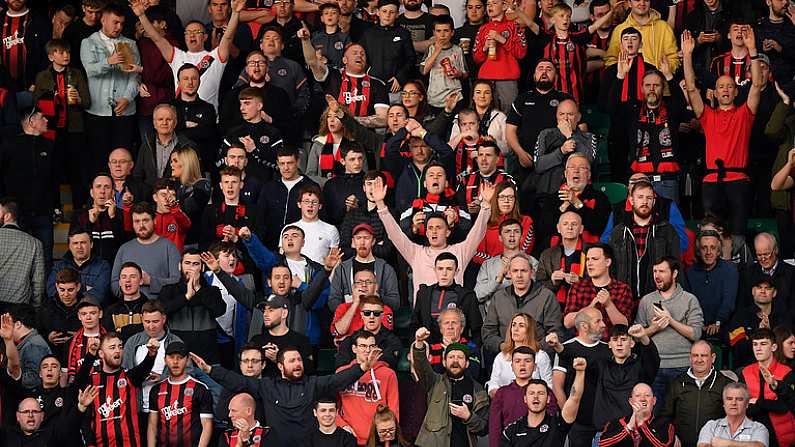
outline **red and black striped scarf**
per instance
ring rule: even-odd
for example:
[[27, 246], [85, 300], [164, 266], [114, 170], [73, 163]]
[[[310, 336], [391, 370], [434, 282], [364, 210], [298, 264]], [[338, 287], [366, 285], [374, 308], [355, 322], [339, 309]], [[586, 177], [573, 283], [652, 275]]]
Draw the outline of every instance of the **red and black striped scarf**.
[[633, 64], [635, 69], [630, 69], [630, 72], [625, 77], [622, 85], [621, 102], [626, 102], [630, 99], [629, 94], [629, 84], [634, 72], [635, 74], [635, 99], [641, 101], [645, 99], [642, 86], [643, 77], [645, 76], [645, 62], [641, 53], [638, 53], [635, 57]]
[[456, 168], [455, 172], [459, 175], [465, 175], [470, 172], [477, 170], [477, 166], [476, 159], [478, 146], [482, 142], [482, 138], [480, 136], [473, 144], [469, 144], [463, 138], [456, 147], [455, 160]]
[[[427, 204], [439, 204], [450, 203], [445, 207], [453, 208], [455, 211], [456, 219], [455, 223], [458, 223], [459, 219], [459, 207], [451, 204], [455, 203], [455, 192], [450, 188], [445, 188], [442, 195], [427, 193], [424, 198], [420, 197], [413, 200], [412, 205], [412, 216], [419, 212], [423, 211]], [[425, 235], [425, 226], [424, 222], [417, 227], [417, 234], [421, 235]]]
[[332, 133], [328, 133], [325, 140], [319, 159], [319, 165], [321, 176], [327, 178], [331, 178], [340, 167], [342, 150], [344, 139], [342, 139], [336, 153], [334, 151], [334, 137]]
[[[355, 116], [367, 116], [370, 98], [371, 88], [371, 78], [367, 73], [361, 77], [352, 77], [343, 69], [341, 73], [341, 80], [340, 91], [337, 99], [339, 103], [348, 105], [349, 111]], [[360, 96], [363, 98], [361, 102], [354, 101], [355, 96]]]
[[[561, 239], [560, 244], [561, 255], [560, 266], [561, 270], [566, 273], [574, 273], [581, 277], [583, 277], [585, 265], [585, 254], [583, 250], [583, 241], [579, 237], [575, 250], [572, 255], [567, 257]], [[558, 289], [556, 296], [559, 303], [565, 303], [569, 288], [568, 283], [562, 281], [561, 285]], [[573, 260], [567, 267], [566, 263], [567, 259]]]
[[[67, 373], [70, 380], [77, 374], [82, 360], [88, 348], [86, 344], [82, 343], [84, 336], [84, 329], [82, 326], [73, 336], [68, 348], [67, 367]], [[100, 337], [107, 332], [102, 326], [99, 326], [99, 331]]]

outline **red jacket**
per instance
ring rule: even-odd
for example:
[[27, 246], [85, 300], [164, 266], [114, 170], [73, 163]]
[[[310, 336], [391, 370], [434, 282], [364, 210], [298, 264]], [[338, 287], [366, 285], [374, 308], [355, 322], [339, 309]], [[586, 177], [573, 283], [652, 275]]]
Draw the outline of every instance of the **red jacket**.
[[[160, 51], [150, 38], [142, 37], [138, 42], [138, 48], [142, 65], [145, 69], [141, 74], [141, 84], [146, 86], [150, 94], [149, 98], [138, 95], [138, 114], [141, 116], [152, 116], [155, 107], [161, 103], [171, 103], [175, 96], [174, 76], [170, 67], [163, 58]], [[165, 36], [171, 45], [176, 46], [179, 44], [168, 35]]]
[[168, 213], [163, 213], [157, 212], [155, 220], [155, 233], [160, 236], [168, 239], [172, 241], [181, 253], [184, 247], [184, 241], [191, 226], [191, 219], [178, 207], [170, 209]]
[[[481, 26], [476, 36], [475, 46], [473, 50], [473, 58], [476, 64], [480, 65], [478, 76], [482, 79], [493, 80], [518, 80], [520, 76], [519, 60], [525, 57], [527, 50], [527, 42], [523, 28], [514, 21], [503, 18], [501, 21], [489, 21]], [[488, 49], [485, 44], [490, 30], [494, 30], [507, 40], [505, 44], [496, 44], [496, 60], [488, 60]]]
[[[500, 223], [488, 227], [484, 237], [481, 241], [473, 258], [472, 261], [478, 264], [482, 264], [490, 258], [501, 255], [504, 250], [503, 245], [499, 238], [499, 226], [501, 222], [505, 220], [506, 216], [501, 216]], [[519, 250], [529, 255], [534, 247], [535, 235], [533, 225], [533, 221], [529, 216], [521, 215], [522, 233]]]
[[[766, 383], [762, 381], [758, 362], [754, 362], [742, 370], [742, 379], [748, 386], [750, 397], [760, 400], [778, 400], [778, 395]], [[779, 446], [788, 446], [795, 445], [795, 416], [789, 411], [782, 413], [777, 413], [770, 411], [768, 415], [775, 432], [770, 435], [775, 435]], [[785, 376], [792, 371], [789, 367], [780, 363], [773, 359], [768, 368], [776, 380], [781, 384]]]
[[[372, 369], [362, 375], [360, 379], [339, 392], [339, 411], [336, 424], [341, 427], [350, 426], [354, 431], [359, 445], [365, 445], [369, 436], [374, 413], [379, 404], [385, 404], [392, 410], [399, 420], [399, 408], [398, 385], [396, 374], [384, 361], [378, 361]], [[338, 368], [337, 372], [347, 369], [356, 363], [355, 359], [349, 364]]]

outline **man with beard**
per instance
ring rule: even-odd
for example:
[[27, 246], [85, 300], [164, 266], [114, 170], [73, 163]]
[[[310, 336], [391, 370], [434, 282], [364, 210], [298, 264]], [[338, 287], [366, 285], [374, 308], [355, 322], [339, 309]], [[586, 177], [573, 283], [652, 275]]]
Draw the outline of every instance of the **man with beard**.
[[427, 328], [421, 327], [416, 332], [411, 354], [411, 362], [420, 384], [427, 394], [427, 404], [428, 408], [417, 438], [416, 444], [421, 445], [454, 446], [477, 446], [477, 437], [486, 433], [489, 414], [489, 401], [487, 393], [483, 386], [465, 373], [469, 365], [469, 349], [463, 344], [455, 343], [448, 345], [443, 354], [445, 371], [442, 375], [434, 372], [428, 359], [429, 346], [427, 341], [431, 334]]
[[[139, 428], [138, 401], [135, 396], [152, 369], [161, 343], [152, 337], [146, 344], [146, 358], [132, 369], [122, 369], [123, 343], [117, 333], [110, 332], [103, 335], [99, 339], [93, 338], [89, 341], [89, 347], [83, 359], [82, 366], [75, 380], [76, 386], [81, 389], [88, 384], [99, 390], [89, 406], [90, 416], [84, 423], [83, 435], [87, 444], [99, 447], [134, 447], [140, 445], [141, 433]], [[91, 368], [97, 358], [101, 361], [101, 368]]]
[[[620, 84], [627, 79], [633, 63], [623, 51], [619, 56], [615, 78], [613, 78], [609, 94], [608, 107], [619, 119], [615, 120], [624, 131], [623, 135], [628, 139], [622, 145], [629, 148], [632, 160], [631, 171], [645, 173], [651, 180], [655, 191], [662, 196], [677, 202], [679, 201], [679, 148], [678, 127], [685, 117], [686, 103], [681, 90], [673, 81], [674, 77], [666, 60], [660, 67], [661, 71], [651, 70], [644, 70], [645, 74], [638, 74], [644, 100], [638, 100], [635, 95], [627, 96], [625, 87]], [[666, 86], [671, 95], [668, 99], [662, 99]]]
[[[308, 438], [314, 419], [311, 409], [319, 397], [334, 394], [346, 388], [372, 369], [380, 357], [381, 349], [372, 349], [364, 362], [331, 375], [323, 376], [306, 376], [301, 353], [295, 347], [285, 346], [274, 355], [279, 373], [279, 377], [269, 376], [261, 378], [245, 377], [220, 367], [213, 367], [191, 352], [191, 358], [196, 366], [204, 371], [226, 388], [234, 392], [247, 392], [254, 396], [259, 396], [264, 403], [269, 425], [279, 429], [273, 431], [273, 445], [284, 446], [299, 446]], [[266, 350], [266, 356], [270, 356]]]
[[210, 286], [202, 274], [203, 266], [200, 252], [196, 249], [188, 249], [183, 253], [179, 268], [181, 275], [178, 281], [163, 287], [160, 300], [169, 319], [169, 327], [176, 335], [186, 342], [192, 352], [199, 353], [210, 361], [215, 364], [219, 362], [219, 347], [216, 342], [218, 325], [215, 319], [226, 312], [226, 306], [217, 287]]
[[[724, 330], [732, 331], [738, 326], [725, 326], [737, 306], [735, 305], [738, 288], [738, 274], [736, 265], [730, 261], [722, 259], [722, 239], [720, 234], [713, 230], [704, 230], [698, 236], [695, 243], [697, 252], [696, 263], [686, 271], [686, 289], [698, 298], [704, 314], [704, 333], [709, 337], [722, 337], [721, 330], [721, 324]], [[739, 313], [744, 318], [752, 316], [745, 313]], [[730, 344], [735, 345], [732, 341], [730, 336]]]
[[93, 244], [92, 248], [96, 256], [108, 262], [113, 262], [119, 247], [127, 238], [124, 228], [122, 212], [117, 207], [117, 203], [114, 199], [113, 186], [114, 179], [108, 174], [100, 173], [94, 177], [89, 192], [92, 200], [86, 207], [75, 214], [70, 225], [70, 233], [81, 227], [90, 233]]
[[260, 311], [262, 316], [262, 324], [255, 330], [263, 332], [250, 338], [250, 343], [261, 348], [265, 356], [265, 367], [261, 375], [269, 377], [278, 377], [277, 356], [281, 351], [288, 347], [299, 352], [302, 359], [307, 359], [307, 367], [311, 372], [313, 359], [311, 346], [308, 337], [288, 327], [289, 315], [288, 299], [279, 294], [284, 292], [284, 277], [289, 277], [289, 267], [276, 265], [271, 271], [271, 279], [270, 284], [274, 293], [264, 301], [257, 304], [256, 309]]
[[[535, 86], [530, 91], [520, 94], [514, 101], [508, 114], [506, 122], [506, 139], [513, 152], [506, 159], [506, 169], [521, 185], [528, 176], [533, 166], [533, 153], [540, 131], [556, 126], [556, 108], [561, 101], [570, 97], [566, 94], [554, 89], [556, 74], [555, 66], [550, 59], [541, 59], [536, 65], [533, 77]], [[529, 210], [529, 203], [523, 203], [523, 209]], [[523, 185], [521, 189], [525, 190], [531, 185]]]
[[576, 152], [570, 155], [566, 161], [564, 172], [565, 181], [557, 191], [557, 197], [553, 196], [544, 201], [544, 206], [535, 222], [536, 237], [535, 250], [540, 251], [550, 246], [560, 214], [571, 210], [581, 216], [584, 228], [582, 237], [585, 243], [596, 243], [604, 230], [610, 217], [611, 205], [606, 195], [591, 185], [591, 165], [589, 159], [584, 154]]
[[[399, 301], [398, 282], [395, 270], [383, 259], [374, 256], [373, 251], [375, 243], [375, 230], [368, 224], [364, 223], [356, 226], [353, 231], [352, 246], [355, 252], [354, 256], [347, 260], [342, 262], [331, 280], [331, 286], [328, 307], [337, 313], [340, 305], [347, 303], [353, 303], [352, 307], [356, 307], [356, 299], [366, 295], [378, 294], [390, 308], [396, 308], [400, 305]], [[367, 283], [368, 278], [364, 278], [357, 282], [356, 275], [362, 271], [370, 271], [375, 276]], [[348, 319], [348, 324], [340, 324], [341, 333], [348, 333], [342, 328], [354, 322], [356, 316], [350, 316], [354, 320]], [[341, 319], [344, 314], [339, 314]], [[374, 290], [369, 290], [372, 286]]]
[[561, 407], [560, 415], [549, 415], [547, 409], [550, 399], [548, 387], [544, 381], [539, 379], [531, 379], [526, 387], [524, 399], [527, 409], [527, 417], [519, 419], [505, 428], [500, 439], [499, 447], [552, 447], [564, 445], [568, 433], [577, 419], [583, 394], [586, 367], [588, 363], [585, 358], [578, 357], [573, 360], [572, 364], [575, 374], [571, 395]]
[[138, 0], [131, 2], [131, 8], [139, 20], [144, 30], [157, 46], [163, 57], [169, 64], [174, 74], [174, 80], [175, 86], [179, 84], [178, 74], [181, 67], [185, 64], [195, 65], [199, 70], [200, 76], [204, 78], [198, 88], [198, 95], [218, 109], [219, 86], [223, 72], [230, 56], [230, 50], [238, 23], [239, 13], [245, 5], [245, 0], [233, 0], [231, 17], [218, 46], [211, 51], [204, 50], [204, 45], [207, 39], [207, 35], [204, 25], [200, 22], [194, 20], [185, 25], [185, 51], [172, 45], [166, 38], [160, 35], [146, 16], [145, 11], [148, 5]]
[[340, 8], [339, 27], [340, 31], [348, 34], [353, 42], [358, 42], [361, 38], [364, 31], [371, 26], [371, 24], [359, 18], [356, 12], [357, 2], [354, 0], [339, 0], [338, 4]]
[[673, 446], [675, 441], [674, 428], [672, 424], [665, 419], [653, 417], [652, 410], [657, 401], [652, 393], [652, 389], [645, 383], [639, 383], [633, 387], [628, 401], [632, 411], [629, 417], [621, 417], [616, 420], [609, 421], [605, 426], [599, 442], [599, 447], [625, 446], [630, 447]]
[[246, 88], [251, 87], [260, 88], [263, 97], [268, 99], [264, 105], [263, 112], [272, 119], [272, 124], [280, 130], [283, 135], [291, 135], [294, 124], [292, 120], [292, 114], [288, 108], [284, 107], [290, 100], [288, 94], [281, 88], [274, 85], [268, 78], [269, 67], [267, 59], [261, 50], [253, 50], [246, 57], [245, 75], [246, 79], [240, 79], [226, 95], [218, 113], [220, 131], [225, 134], [238, 125], [242, 124], [243, 120], [240, 109], [238, 98], [241, 91]]
[[795, 43], [795, 27], [789, 17], [788, 7], [790, 2], [783, 0], [770, 0], [766, 2], [768, 7], [768, 14], [761, 18], [754, 27], [757, 34], [757, 43], [761, 44], [763, 52], [767, 54], [771, 61], [771, 69], [775, 74], [777, 80], [789, 80], [795, 76], [795, 59], [785, 49], [792, 48]]
[[368, 57], [363, 46], [354, 43], [345, 48], [342, 61], [343, 67], [340, 71], [332, 68], [317, 58], [308, 36], [308, 32], [304, 29], [300, 32], [304, 51], [304, 56], [315, 80], [322, 84], [325, 93], [335, 99], [340, 106], [348, 108], [352, 116], [368, 128], [385, 127], [387, 120], [387, 111], [390, 102], [387, 93], [387, 88], [382, 80], [369, 74], [367, 63]]
[[703, 314], [697, 298], [683, 289], [677, 282], [682, 267], [677, 259], [666, 255], [653, 261], [653, 279], [657, 290], [644, 296], [639, 303], [635, 323], [645, 326], [646, 333], [656, 345], [661, 360], [657, 374], [652, 386], [655, 395], [662, 402], [667, 387], [671, 380], [688, 369], [691, 344], [701, 338], [703, 323]]
[[749, 143], [754, 120], [758, 110], [763, 86], [765, 82], [762, 75], [761, 56], [757, 51], [754, 30], [749, 26], [743, 26], [743, 41], [748, 49], [751, 61], [752, 82], [746, 102], [738, 107], [734, 104], [738, 89], [732, 76], [723, 75], [714, 83], [718, 108], [705, 107], [699, 90], [696, 86], [696, 79], [692, 59], [695, 43], [689, 32], [685, 31], [682, 36], [682, 51], [684, 55], [684, 73], [687, 92], [693, 112], [703, 128], [706, 140], [706, 175], [703, 180], [702, 193], [702, 202], [705, 213], [716, 212], [729, 216], [729, 228], [736, 246], [745, 239], [745, 226], [751, 206], [752, 186], [747, 172], [749, 157]]
[[[383, 354], [382, 359], [389, 364], [391, 368], [396, 369], [400, 355], [401, 347], [401, 341], [391, 331], [392, 323], [390, 315], [385, 315], [385, 305], [377, 295], [367, 295], [361, 299], [358, 312], [362, 323], [360, 329], [374, 335], [375, 342]], [[337, 368], [350, 362], [355, 357], [352, 348], [355, 342], [352, 336], [341, 341], [335, 359], [335, 364]]]
[[199, 97], [198, 91], [202, 82], [200, 69], [191, 63], [187, 63], [178, 68], [176, 76], [178, 85], [178, 94], [171, 104], [176, 108], [177, 116], [176, 131], [182, 134], [188, 139], [199, 145], [196, 149], [205, 171], [209, 171], [216, 156], [218, 146], [216, 112], [210, 103]]
[[[642, 43], [642, 35], [635, 27], [629, 27], [621, 31], [620, 46], [619, 54], [626, 63], [621, 64], [622, 71], [629, 70], [624, 73], [619, 73], [619, 64], [614, 64], [604, 69], [601, 78], [604, 84], [599, 91], [599, 104], [605, 110], [613, 111], [617, 108], [621, 110], [636, 103], [641, 104], [647, 100], [643, 88], [643, 78], [645, 73], [655, 70], [655, 66], [645, 61], [640, 50]], [[608, 136], [608, 155], [611, 162], [611, 177], [616, 181], [623, 182], [629, 169], [628, 162], [635, 155], [629, 150], [636, 145], [634, 141], [628, 142], [629, 136], [635, 136], [626, 129], [626, 120], [611, 120]], [[638, 113], [633, 113], [632, 121], [639, 119]]]
[[173, 342], [165, 349], [165, 361], [169, 377], [152, 388], [149, 395], [149, 411], [147, 430], [147, 441], [150, 446], [172, 447], [193, 446], [205, 447], [209, 445], [213, 429], [212, 396], [208, 387], [187, 373], [188, 350], [183, 342]]
[[[354, 241], [354, 230], [363, 224], [367, 224], [373, 229], [372, 236], [372, 254], [377, 258], [388, 260], [393, 260], [394, 254], [394, 246], [387, 236], [382, 223], [377, 214], [377, 207], [373, 195], [373, 187], [377, 178], [386, 185], [388, 177], [381, 171], [371, 170], [364, 174], [363, 185], [363, 192], [366, 200], [359, 200], [358, 206], [350, 209], [345, 213], [340, 229], [340, 246], [343, 251], [343, 258], [350, 258], [358, 248]], [[389, 111], [398, 111], [402, 113], [404, 109], [397, 107], [391, 107]]]
[[154, 231], [154, 223], [155, 213], [150, 205], [143, 203], [134, 204], [131, 210], [131, 219], [136, 238], [127, 242], [120, 247], [114, 261], [111, 277], [111, 290], [115, 296], [120, 296], [120, 274], [123, 263], [134, 262], [142, 269], [142, 284], [141, 291], [151, 299], [156, 299], [164, 285], [176, 283], [180, 277], [179, 265], [180, 261], [180, 255], [175, 245], [168, 239], [158, 236]]
[[402, 0], [402, 4], [404, 12], [397, 17], [397, 24], [403, 28], [409, 31], [414, 49], [420, 56], [424, 54], [432, 42], [433, 30], [433, 16], [422, 10], [423, 4], [423, 0]]
[[663, 256], [679, 257], [679, 237], [671, 224], [652, 213], [655, 200], [655, 192], [650, 182], [640, 181], [633, 186], [629, 200], [632, 207], [632, 214], [625, 217], [613, 227], [609, 237], [609, 243], [615, 255], [612, 269], [617, 279], [631, 286], [633, 296], [637, 299], [654, 290], [653, 285], [651, 264]]
[[[605, 325], [601, 311], [592, 307], [588, 307], [577, 313], [575, 320], [577, 336], [561, 344], [557, 333], [548, 334], [545, 339], [546, 343], [556, 352], [553, 369], [553, 390], [559, 407], [565, 407], [567, 400], [578, 391], [582, 392], [582, 408], [588, 410], [576, 413], [576, 419], [573, 423], [569, 435], [569, 442], [572, 447], [581, 447], [590, 446], [594, 437], [601, 427], [594, 426], [594, 404], [596, 396], [598, 378], [595, 365], [600, 362], [608, 360], [612, 354], [607, 344], [601, 341], [604, 335]], [[584, 388], [575, 384], [578, 371], [574, 366], [574, 361], [578, 358], [584, 358], [591, 367], [586, 371]]]
[[614, 261], [614, 254], [609, 245], [598, 243], [589, 247], [585, 252], [585, 260], [587, 275], [579, 279], [571, 285], [565, 300], [563, 325], [568, 328], [574, 328], [577, 313], [584, 308], [592, 307], [606, 313], [605, 329], [607, 334], [613, 326], [618, 324], [627, 325], [635, 309], [635, 305], [630, 288], [627, 284], [611, 277], [610, 268]]

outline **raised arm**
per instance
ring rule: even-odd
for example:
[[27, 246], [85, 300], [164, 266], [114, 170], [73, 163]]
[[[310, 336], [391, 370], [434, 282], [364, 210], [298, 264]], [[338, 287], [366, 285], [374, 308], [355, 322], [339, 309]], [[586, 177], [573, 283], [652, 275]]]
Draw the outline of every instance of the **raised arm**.
[[221, 61], [228, 61], [235, 34], [239, 23], [240, 12], [245, 8], [245, 0], [232, 0], [232, 11], [229, 22], [218, 47], [218, 54]]
[[302, 28], [296, 33], [301, 42], [303, 55], [306, 63], [310, 69], [315, 80], [319, 82], [325, 80], [328, 74], [328, 69], [327, 65], [320, 61], [314, 48], [311, 43], [310, 37], [310, 31], [304, 22], [302, 22]]
[[5, 355], [7, 359], [7, 365], [6, 367], [8, 375], [13, 379], [17, 380], [21, 378], [21, 372], [22, 372], [19, 353], [13, 340], [13, 320], [10, 314], [6, 313], [0, 317], [0, 337], [2, 338], [5, 345]]
[[748, 49], [751, 62], [751, 66], [752, 84], [748, 93], [747, 104], [748, 109], [755, 115], [758, 109], [760, 101], [762, 88], [766, 82], [762, 77], [760, 56], [757, 51], [753, 27], [746, 25], [743, 28], [742, 39]]
[[164, 59], [169, 62], [173, 59], [174, 47], [162, 36], [160, 34], [146, 16], [145, 12], [147, 8], [147, 5], [144, 0], [130, 0], [130, 6], [134, 13], [138, 18], [146, 34], [155, 44], [160, 51]]
[[704, 104], [700, 92], [696, 86], [696, 77], [693, 65], [692, 54], [695, 46], [695, 42], [689, 31], [685, 30], [682, 35], [681, 44], [683, 56], [683, 66], [685, 83], [688, 97], [692, 108], [696, 118], [700, 118], [704, 111]]
[[783, 191], [791, 188], [795, 185], [795, 181], [790, 174], [795, 166], [795, 148], [789, 150], [785, 164], [778, 171], [773, 177], [771, 183], [771, 189], [774, 191]]
[[576, 418], [584, 389], [585, 371], [587, 364], [586, 358], [578, 357], [573, 359], [572, 365], [575, 371], [575, 378], [568, 397], [562, 407], [561, 411], [561, 415], [566, 423], [572, 424]]

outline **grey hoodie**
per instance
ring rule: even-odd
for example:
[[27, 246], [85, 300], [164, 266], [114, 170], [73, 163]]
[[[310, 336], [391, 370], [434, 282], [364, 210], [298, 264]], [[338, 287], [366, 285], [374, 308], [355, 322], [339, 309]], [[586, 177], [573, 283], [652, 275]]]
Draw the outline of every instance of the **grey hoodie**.
[[555, 296], [549, 289], [534, 281], [528, 293], [518, 305], [511, 286], [499, 290], [493, 294], [482, 329], [483, 348], [491, 352], [498, 352], [500, 345], [504, 339], [506, 331], [514, 314], [518, 312], [523, 312], [528, 314], [536, 320], [537, 332], [542, 338], [551, 331], [561, 329], [562, 317], [560, 307]]
[[[669, 312], [673, 319], [694, 328], [694, 340], [700, 340], [703, 326], [703, 315], [701, 307], [696, 296], [684, 290], [678, 283], [676, 289], [671, 297], [667, 299], [663, 298], [658, 290], [644, 296], [639, 303], [635, 323], [641, 324], [645, 327], [649, 326], [655, 314], [653, 307], [655, 303], [660, 303], [665, 310]], [[669, 368], [690, 367], [689, 353], [693, 342], [669, 326], [650, 337], [657, 347], [660, 358], [660, 368]]]

